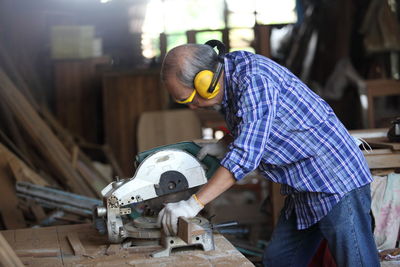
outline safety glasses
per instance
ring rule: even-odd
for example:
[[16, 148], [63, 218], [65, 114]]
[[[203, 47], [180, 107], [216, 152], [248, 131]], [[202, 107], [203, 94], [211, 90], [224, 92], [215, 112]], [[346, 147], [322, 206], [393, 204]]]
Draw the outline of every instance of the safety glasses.
[[183, 100], [175, 100], [176, 103], [183, 104], [190, 104], [193, 100], [196, 94], [197, 93], [195, 89], [194, 89], [190, 96], [187, 98]]

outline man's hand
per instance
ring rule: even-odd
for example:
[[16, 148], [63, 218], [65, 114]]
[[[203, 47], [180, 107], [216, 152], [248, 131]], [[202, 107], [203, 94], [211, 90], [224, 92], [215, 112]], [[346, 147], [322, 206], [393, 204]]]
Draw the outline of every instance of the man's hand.
[[158, 216], [158, 224], [162, 224], [163, 230], [167, 236], [177, 235], [178, 217], [184, 217], [191, 218], [197, 215], [204, 206], [197, 200], [195, 198], [195, 194], [187, 200], [183, 200], [175, 203], [170, 203], [166, 204], [164, 208], [161, 211]]

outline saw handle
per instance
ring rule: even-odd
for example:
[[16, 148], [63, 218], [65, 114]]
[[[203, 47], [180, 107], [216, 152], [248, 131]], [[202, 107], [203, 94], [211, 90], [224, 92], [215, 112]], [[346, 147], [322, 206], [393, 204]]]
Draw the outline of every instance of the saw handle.
[[[181, 142], [173, 144], [158, 147], [150, 149], [140, 153], [136, 156], [136, 162], [137, 166], [146, 158], [150, 155], [161, 150], [170, 149], [184, 150], [185, 151], [196, 157], [201, 148], [200, 146], [193, 142]], [[207, 179], [210, 179], [214, 173], [218, 168], [220, 165], [220, 161], [216, 158], [212, 156], [208, 155], [201, 161], [206, 167], [206, 175]]]

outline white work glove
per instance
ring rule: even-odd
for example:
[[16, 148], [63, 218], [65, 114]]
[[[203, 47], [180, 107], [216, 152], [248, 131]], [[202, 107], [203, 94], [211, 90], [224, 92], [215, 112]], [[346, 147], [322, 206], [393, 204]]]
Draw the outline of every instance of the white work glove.
[[218, 143], [204, 144], [202, 147], [199, 152], [198, 151], [197, 157], [199, 160], [203, 160], [207, 155], [210, 155], [215, 157], [219, 159], [222, 159], [225, 155], [227, 152], [227, 147], [225, 143], [221, 142], [216, 142]]
[[166, 204], [164, 208], [161, 211], [158, 216], [158, 224], [161, 224], [166, 235], [169, 236], [177, 235], [178, 219], [180, 217], [184, 217], [191, 218], [195, 216], [202, 210], [204, 206], [197, 200], [193, 194], [188, 200], [184, 200], [174, 203], [170, 203]]

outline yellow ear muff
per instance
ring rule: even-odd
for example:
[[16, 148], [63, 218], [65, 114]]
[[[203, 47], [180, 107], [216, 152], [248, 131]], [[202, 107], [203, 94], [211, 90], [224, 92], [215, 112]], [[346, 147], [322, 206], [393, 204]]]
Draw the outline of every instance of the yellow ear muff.
[[194, 82], [194, 86], [198, 94], [202, 97], [206, 99], [211, 99], [215, 97], [218, 93], [220, 88], [219, 84], [217, 84], [213, 92], [211, 93], [208, 92], [209, 87], [211, 83], [214, 74], [212, 71], [208, 70], [203, 70], [198, 73], [195, 77]]

